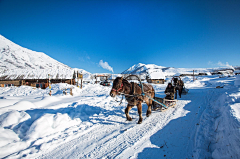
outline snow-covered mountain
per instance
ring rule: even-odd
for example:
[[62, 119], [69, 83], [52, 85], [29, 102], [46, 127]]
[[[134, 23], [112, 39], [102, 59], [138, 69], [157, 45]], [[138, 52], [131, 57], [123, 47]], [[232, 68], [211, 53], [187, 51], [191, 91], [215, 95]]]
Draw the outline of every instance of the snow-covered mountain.
[[140, 63], [135, 65], [134, 65], [128, 69], [121, 73], [124, 74], [136, 74], [141, 75], [147, 73], [147, 70], [158, 70], [158, 69], [162, 70], [166, 70], [167, 68], [168, 67], [158, 66], [154, 64], [146, 64], [148, 65]]
[[40, 52], [33, 51], [26, 48], [24, 48], [12, 42], [1, 35], [0, 36], [0, 78], [3, 79], [14, 79], [19, 78], [23, 79], [42, 78], [48, 78], [48, 74], [50, 74], [52, 78], [72, 78], [74, 70], [83, 73], [85, 78], [88, 78], [90, 75], [90, 73], [82, 69], [74, 69], [50, 57], [44, 53]]
[[199, 73], [205, 73], [210, 74], [210, 72], [214, 72], [219, 70], [230, 69], [232, 68], [178, 68], [168, 67], [160, 66], [153, 64], [144, 64], [140, 63], [135, 65], [134, 65], [123, 72], [121, 73], [124, 74], [131, 74], [140, 75], [143, 77], [147, 76], [149, 73], [158, 72], [163, 72], [165, 76], [171, 76], [183, 74], [193, 74], [193, 69], [194, 71], [194, 73], [198, 74]]
[[66, 65], [61, 63], [54, 59], [43, 53], [30, 50], [26, 48], [24, 48], [12, 42], [4, 37], [0, 35], [0, 53], [1, 51], [0, 58], [0, 68], [3, 69], [30, 69], [70, 69], [70, 67]]

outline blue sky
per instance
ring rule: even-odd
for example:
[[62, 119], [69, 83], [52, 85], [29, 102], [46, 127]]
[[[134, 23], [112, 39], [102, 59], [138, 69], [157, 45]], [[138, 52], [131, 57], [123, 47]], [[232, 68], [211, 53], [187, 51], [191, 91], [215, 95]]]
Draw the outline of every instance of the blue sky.
[[0, 0], [0, 34], [12, 41], [31, 50], [43, 52], [55, 59], [74, 68], [81, 68], [93, 73], [111, 72], [111, 67], [115, 73], [120, 73], [137, 63], [153, 64], [170, 67], [193, 68], [201, 68], [222, 66], [228, 63], [234, 66], [239, 65], [240, 57], [240, 0], [182, 0], [158, 1], [124, 0], [120, 1], [114, 0], [97, 0], [95, 1], [89, 0], [5, 0]]

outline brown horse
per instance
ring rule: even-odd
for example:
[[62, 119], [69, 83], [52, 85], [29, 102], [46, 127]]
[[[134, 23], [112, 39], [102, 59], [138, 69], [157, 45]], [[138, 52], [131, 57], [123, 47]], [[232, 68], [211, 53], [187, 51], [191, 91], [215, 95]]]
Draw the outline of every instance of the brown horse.
[[143, 97], [141, 87], [136, 83], [131, 82], [130, 84], [126, 79], [123, 79], [123, 77], [117, 77], [113, 82], [113, 84], [110, 94], [111, 97], [115, 97], [117, 95], [124, 94], [126, 99], [128, 103], [127, 107], [125, 110], [126, 117], [128, 121], [131, 121], [133, 119], [129, 116], [129, 112], [133, 106], [137, 105], [139, 117], [138, 124], [141, 124], [143, 119], [142, 116], [142, 102], [144, 101], [147, 105], [148, 107], [146, 115], [148, 117], [151, 113], [151, 107], [153, 103], [153, 101], [146, 96], [148, 96], [152, 98], [156, 97], [155, 96], [154, 88], [150, 85], [146, 84], [143, 84], [143, 90], [145, 95]]
[[175, 77], [172, 79], [174, 82], [174, 86], [176, 91], [175, 95], [175, 99], [177, 99], [177, 90], [180, 98], [181, 98], [182, 93], [184, 85], [184, 83], [179, 76], [179, 79]]

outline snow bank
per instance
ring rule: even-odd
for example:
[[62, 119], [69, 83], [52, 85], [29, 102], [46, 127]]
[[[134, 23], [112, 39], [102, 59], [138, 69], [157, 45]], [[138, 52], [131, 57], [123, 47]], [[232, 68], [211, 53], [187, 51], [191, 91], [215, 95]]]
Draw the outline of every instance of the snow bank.
[[[17, 134], [13, 131], [9, 129], [5, 129], [1, 127], [0, 128], [0, 142], [1, 140], [0, 145], [0, 147], [2, 147], [8, 144], [13, 142], [18, 141], [20, 140]], [[4, 157], [2, 156], [0, 156], [0, 157]]]
[[[240, 123], [240, 94], [240, 90], [238, 90], [238, 93], [234, 93], [230, 94], [226, 93], [225, 94], [221, 96], [221, 105], [217, 105], [215, 106], [219, 108], [220, 112], [220, 116], [216, 119], [215, 124], [215, 133], [216, 131], [215, 139], [212, 144], [211, 148], [213, 149], [212, 156], [214, 158], [220, 159], [231, 158], [240, 158], [240, 150], [239, 152], [240, 147], [239, 143], [240, 139], [240, 129], [239, 131]], [[239, 103], [234, 103], [237, 102]]]
[[236, 78], [234, 82], [235, 87], [236, 86], [240, 86], [240, 75], [238, 75], [235, 76]]
[[7, 107], [5, 106], [13, 105], [19, 101], [20, 100], [22, 99], [7, 99], [3, 97], [2, 96], [0, 108]]
[[0, 126], [3, 127], [14, 126], [29, 119], [30, 117], [27, 113], [23, 111], [19, 112], [20, 111], [12, 110], [14, 111], [10, 111], [5, 113], [1, 115], [0, 116]]
[[3, 108], [0, 109], [0, 114], [4, 113], [10, 110], [26, 110], [34, 108], [38, 108], [31, 102], [27, 101], [22, 100], [24, 101], [20, 101], [16, 103], [13, 105], [7, 106]]
[[236, 103], [232, 105], [231, 106], [231, 112], [234, 118], [235, 117], [238, 121], [240, 124], [240, 103]]
[[74, 125], [80, 124], [81, 120], [78, 118], [77, 118], [73, 120], [66, 114], [56, 113], [58, 114], [45, 114], [34, 122], [28, 130], [26, 138], [31, 139], [37, 139], [41, 137], [41, 138], [54, 133], [62, 131], [65, 129]]
[[37, 95], [42, 95], [46, 93], [47, 93], [47, 88], [46, 90], [38, 88], [36, 88], [29, 86], [23, 86], [17, 87], [11, 86], [13, 87], [4, 88], [6, 87], [0, 87], [0, 96], [4, 96], [6, 99], [6, 96], [22, 96]]
[[54, 96], [46, 96], [41, 98], [43, 99], [39, 101], [34, 103], [34, 105], [37, 105], [35, 106], [39, 108], [44, 107], [50, 104], [55, 102], [60, 101], [60, 99]]

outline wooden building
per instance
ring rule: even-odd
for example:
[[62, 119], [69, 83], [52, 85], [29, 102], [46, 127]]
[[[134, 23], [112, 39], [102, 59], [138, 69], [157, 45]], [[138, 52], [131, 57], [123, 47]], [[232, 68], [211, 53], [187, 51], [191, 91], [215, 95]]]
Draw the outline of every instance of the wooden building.
[[[46, 88], [49, 86], [49, 79], [22, 79], [10, 80], [4, 79], [6, 80], [0, 80], [0, 86], [3, 87], [16, 86], [20, 86], [25, 85], [34, 87], [39, 88], [45, 89]], [[71, 79], [52, 79], [50, 80], [51, 84], [60, 83], [66, 83], [70, 84], [75, 85], [75, 80]]]
[[160, 84], [164, 84], [165, 80], [165, 76], [162, 71], [159, 70], [155, 72], [148, 73], [147, 80], [148, 83]]
[[0, 86], [3, 87], [17, 86], [21, 86], [21, 80], [0, 80]]
[[101, 81], [105, 81], [109, 79], [111, 76], [110, 74], [96, 74], [95, 76], [94, 74], [95, 82], [96, 83], [100, 83]]
[[165, 80], [163, 79], [148, 79], [147, 82], [149, 83], [160, 84], [164, 84]]

